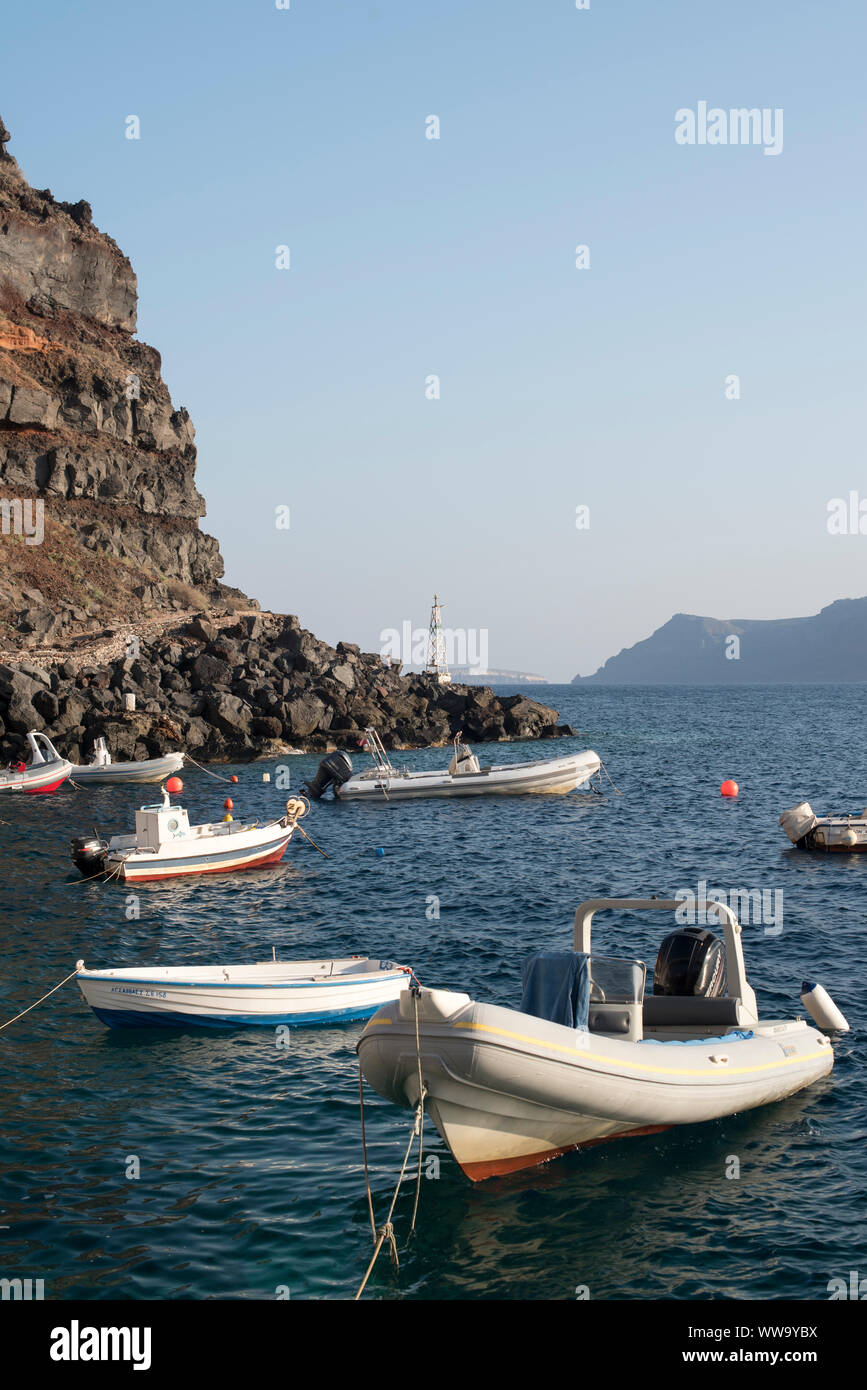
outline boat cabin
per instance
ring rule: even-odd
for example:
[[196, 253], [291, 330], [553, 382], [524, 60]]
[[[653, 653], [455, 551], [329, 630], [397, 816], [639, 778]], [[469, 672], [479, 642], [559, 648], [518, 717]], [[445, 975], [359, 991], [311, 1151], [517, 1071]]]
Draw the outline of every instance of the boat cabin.
[[167, 796], [162, 803], [140, 807], [135, 814], [135, 834], [136, 844], [139, 849], [157, 851], [163, 845], [174, 840], [188, 838], [191, 833], [187, 810], [171, 805]]

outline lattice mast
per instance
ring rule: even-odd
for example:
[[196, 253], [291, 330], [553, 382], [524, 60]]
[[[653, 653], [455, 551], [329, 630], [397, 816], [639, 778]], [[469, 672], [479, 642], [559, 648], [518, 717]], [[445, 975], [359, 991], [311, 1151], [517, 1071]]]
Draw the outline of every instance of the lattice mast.
[[451, 683], [451, 677], [447, 666], [446, 646], [441, 617], [441, 606], [435, 593], [431, 612], [429, 634], [427, 664], [425, 669], [426, 673], [432, 676], [441, 684]]

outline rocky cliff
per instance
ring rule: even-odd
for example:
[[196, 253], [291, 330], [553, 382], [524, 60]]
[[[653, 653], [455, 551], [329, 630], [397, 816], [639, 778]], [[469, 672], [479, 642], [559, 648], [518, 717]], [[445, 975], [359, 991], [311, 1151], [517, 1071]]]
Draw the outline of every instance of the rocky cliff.
[[162, 379], [159, 352], [135, 339], [137, 294], [135, 271], [112, 239], [94, 227], [88, 203], [60, 203], [48, 190], [33, 190], [5, 148], [10, 136], [0, 120], [0, 500], [3, 532], [0, 577], [0, 648], [38, 646], [66, 635], [96, 630], [114, 618], [136, 623], [158, 612], [232, 598], [220, 585], [223, 565], [217, 542], [198, 528], [206, 506], [196, 488], [194, 430], [186, 409], [176, 408]]
[[[85, 761], [97, 736], [104, 735], [114, 757], [146, 757], [181, 746], [203, 759], [243, 759], [295, 747], [322, 749], [357, 743], [366, 725], [375, 724], [388, 747], [443, 743], [462, 727], [474, 739], [530, 738], [571, 733], [552, 709], [519, 696], [498, 700], [490, 690], [439, 686], [420, 676], [402, 677], [350, 643], [331, 648], [303, 629], [295, 617], [258, 613], [259, 604], [220, 584], [223, 566], [217, 542], [198, 528], [205, 505], [196, 488], [194, 430], [186, 410], [174, 406], [162, 378], [159, 353], [135, 339], [137, 292], [134, 270], [111, 238], [95, 229], [87, 202], [65, 203], [30, 186], [6, 150], [9, 134], [0, 120], [0, 736], [10, 755], [21, 752], [28, 729], [44, 729], [73, 761]], [[135, 695], [136, 712], [125, 714], [123, 695]]]
[[774, 620], [716, 619], [684, 614], [677, 614], [648, 638], [610, 658], [595, 674], [585, 678], [575, 676], [573, 683], [707, 684], [867, 682], [867, 598], [837, 600], [813, 616]]

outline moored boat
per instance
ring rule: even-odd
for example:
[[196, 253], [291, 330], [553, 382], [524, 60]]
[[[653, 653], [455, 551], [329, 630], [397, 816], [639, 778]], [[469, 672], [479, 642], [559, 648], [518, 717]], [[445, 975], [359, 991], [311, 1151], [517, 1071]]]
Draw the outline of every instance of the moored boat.
[[782, 813], [779, 819], [780, 824], [793, 844], [799, 849], [847, 853], [867, 852], [867, 810], [851, 815], [816, 815], [808, 802], [804, 802]]
[[208, 873], [222, 873], [274, 865], [280, 861], [300, 819], [307, 812], [307, 804], [301, 797], [288, 800], [284, 817], [266, 822], [234, 820], [230, 817], [220, 822], [190, 825], [187, 810], [173, 804], [165, 786], [161, 803], [142, 806], [135, 814], [135, 832], [130, 835], [115, 835], [106, 842], [96, 835], [76, 838], [71, 843], [71, 855], [80, 872], [87, 877], [98, 876], [138, 882]]
[[87, 970], [83, 960], [76, 961], [76, 980], [85, 999], [99, 1019], [109, 1027], [216, 1027], [330, 1024], [368, 1018], [386, 1002], [396, 999], [411, 975], [410, 968], [361, 956], [343, 958], [205, 966], [153, 967]]
[[31, 752], [29, 765], [21, 761], [11, 765], [6, 769], [0, 769], [0, 791], [17, 792], [28, 794], [43, 794], [53, 792], [68, 779], [74, 767], [68, 760], [62, 758], [46, 735], [37, 731], [31, 731], [26, 735]]
[[339, 800], [393, 801], [433, 797], [460, 797], [477, 795], [566, 794], [585, 784], [600, 771], [601, 762], [597, 754], [591, 750], [555, 758], [483, 766], [457, 734], [454, 753], [446, 770], [415, 771], [392, 764], [376, 731], [370, 728], [365, 731], [367, 745], [373, 760], [373, 767], [354, 775], [350, 758], [343, 752], [332, 753], [323, 759], [315, 777], [303, 788], [312, 798], [319, 799], [330, 786]]
[[[418, 1105], [421, 1074], [425, 1107], [466, 1176], [477, 1181], [528, 1168], [575, 1149], [617, 1137], [641, 1135], [733, 1114], [789, 1096], [830, 1072], [834, 1059], [830, 1039], [798, 1017], [759, 1019], [755, 996], [746, 978], [739, 922], [728, 905], [710, 901], [697, 905], [723, 925], [724, 943], [707, 928], [686, 927], [672, 933], [662, 942], [654, 971], [654, 994], [645, 995], [646, 967], [642, 961], [591, 955], [591, 921], [597, 910], [679, 911], [682, 901], [653, 899], [600, 899], [582, 903], [575, 913], [574, 952], [543, 953], [524, 965], [524, 996], [519, 1010], [478, 1002], [465, 993], [413, 987], [369, 1021], [357, 1048], [363, 1074], [377, 1092], [403, 1108]], [[804, 985], [804, 1001], [820, 1021], [829, 1016], [815, 1000], [817, 987]]]
[[95, 742], [92, 758], [87, 764], [72, 765], [72, 779], [78, 785], [149, 784], [160, 782], [183, 768], [184, 752], [173, 752], [154, 759], [114, 762], [103, 737], [98, 737]]

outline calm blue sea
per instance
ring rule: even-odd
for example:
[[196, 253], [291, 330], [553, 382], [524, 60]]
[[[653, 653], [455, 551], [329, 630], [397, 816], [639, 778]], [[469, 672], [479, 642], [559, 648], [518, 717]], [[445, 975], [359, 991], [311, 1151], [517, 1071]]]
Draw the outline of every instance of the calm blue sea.
[[[328, 862], [296, 836], [278, 869], [177, 885], [140, 885], [141, 916], [126, 919], [127, 888], [79, 881], [66, 855], [72, 834], [127, 829], [142, 790], [76, 791], [0, 803], [1, 1022], [23, 1008], [85, 959], [89, 966], [229, 962], [361, 951], [413, 965], [422, 980], [513, 1006], [519, 1002], [521, 960], [540, 947], [569, 947], [575, 904], [598, 895], [664, 895], [695, 888], [783, 890], [783, 932], [745, 927], [747, 967], [765, 1013], [800, 1014], [799, 984], [806, 975], [823, 982], [852, 1022], [830, 1078], [789, 1100], [735, 1118], [600, 1146], [529, 1172], [475, 1186], [463, 1178], [428, 1121], [427, 1152], [441, 1158], [439, 1177], [423, 1180], [417, 1235], [395, 1272], [382, 1256], [364, 1297], [414, 1299], [569, 1299], [585, 1284], [592, 1298], [827, 1298], [828, 1279], [867, 1268], [864, 1018], [867, 1005], [867, 856], [813, 857], [793, 852], [776, 822], [781, 810], [807, 797], [819, 812], [867, 806], [867, 687], [533, 688], [581, 733], [573, 743], [492, 745], [484, 758], [509, 761], [589, 746], [599, 751], [623, 795], [379, 805], [318, 804], [305, 823]], [[45, 1279], [45, 1298], [273, 1298], [281, 1285], [296, 1299], [353, 1296], [370, 1256], [370, 1236], [361, 1161], [355, 1043], [362, 1025], [298, 1031], [279, 1049], [272, 1029], [217, 1033], [111, 1033], [97, 1022], [72, 984], [0, 1035], [0, 1274]], [[406, 1144], [409, 1116], [367, 1093], [377, 1218], [383, 1220]], [[597, 918], [594, 946], [652, 961], [668, 919], [637, 918], [609, 929]], [[286, 794], [262, 784], [262, 763], [240, 767], [232, 797], [242, 814], [277, 814]], [[229, 788], [190, 768], [184, 799], [194, 820], [217, 818]], [[295, 788], [319, 763], [313, 755], [288, 759]], [[394, 756], [420, 767], [442, 764], [442, 749]], [[400, 1237], [406, 1229], [413, 1196], [410, 1184], [395, 1214]], [[718, 785], [728, 775], [741, 783], [737, 802], [721, 800]], [[441, 902], [438, 921], [425, 916], [430, 894]], [[139, 1159], [140, 1177], [126, 1177], [131, 1155]]]

